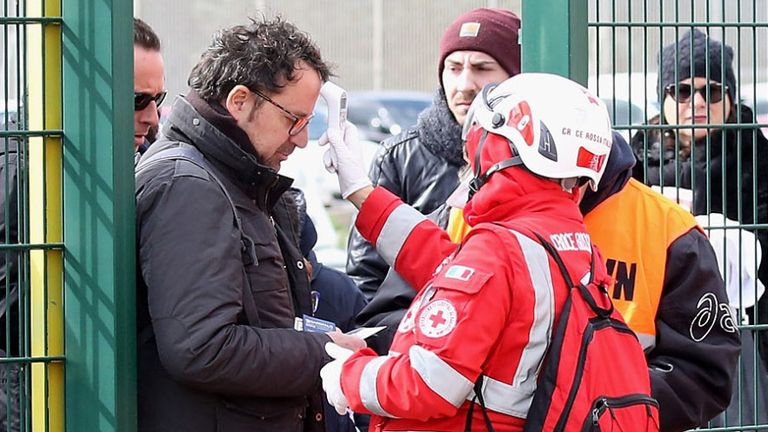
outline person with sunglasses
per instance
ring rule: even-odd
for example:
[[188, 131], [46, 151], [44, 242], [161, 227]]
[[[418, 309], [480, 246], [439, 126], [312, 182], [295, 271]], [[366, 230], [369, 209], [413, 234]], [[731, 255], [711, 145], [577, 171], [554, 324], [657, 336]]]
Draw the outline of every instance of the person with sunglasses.
[[151, 142], [149, 138], [151, 131], [158, 129], [159, 117], [159, 108], [166, 96], [164, 76], [164, 64], [161, 52], [161, 45], [158, 36], [150, 26], [140, 19], [134, 17], [134, 152], [142, 154]]
[[[734, 50], [695, 28], [682, 34], [679, 40], [664, 47], [659, 57], [659, 78], [658, 89], [662, 112], [647, 122], [655, 128], [640, 131], [631, 139], [637, 162], [632, 176], [649, 185], [663, 186], [662, 191], [674, 198], [690, 189], [690, 211], [707, 221], [707, 215], [720, 214], [754, 232], [760, 243], [762, 261], [757, 269], [751, 267], [745, 271], [756, 276], [765, 287], [768, 282], [768, 229], [751, 225], [768, 223], [768, 142], [759, 127], [754, 126], [755, 118], [753, 111], [738, 99], [737, 84], [732, 64]], [[742, 344], [741, 377], [741, 385], [734, 380], [736, 391], [727, 412], [728, 422], [753, 419], [754, 395], [747, 395], [755, 386], [744, 381], [758, 377], [758, 382], [768, 382], [768, 330], [742, 329]], [[756, 307], [743, 308], [751, 324], [768, 324], [768, 296], [762, 295]], [[725, 252], [738, 268], [748, 262], [756, 263], [754, 255], [748, 260], [739, 258], [740, 250], [729, 250]], [[758, 371], [753, 373], [753, 337], [758, 340]], [[765, 385], [757, 385], [763, 394], [758, 398], [763, 404], [768, 403]], [[758, 289], [754, 284], [740, 288], [754, 296]], [[757, 411], [768, 412], [768, 406]]]
[[[29, 305], [19, 304], [20, 290], [25, 285], [20, 282], [18, 251], [7, 250], [0, 254], [0, 284], [6, 288], [0, 289], [0, 358], [24, 356], [23, 336], [26, 332], [20, 313]], [[24, 162], [23, 152], [18, 151], [24, 148], [18, 137], [0, 138], [0, 237], [10, 244], [19, 243], [19, 204], [20, 190], [25, 187], [19, 176], [28, 170]], [[159, 39], [152, 29], [140, 19], [133, 19], [135, 93], [137, 100], [139, 92], [163, 92], [163, 66]], [[30, 401], [24, 388], [24, 373], [17, 363], [1, 363], [0, 368], [0, 430], [11, 432], [23, 430], [24, 420], [22, 413], [28, 409]], [[156, 104], [151, 104], [155, 111], [136, 109], [134, 113], [134, 152], [142, 142], [150, 125], [157, 125]], [[18, 129], [16, 121], [10, 121], [1, 127], [5, 131]], [[23, 113], [23, 107], [19, 106], [19, 113]]]
[[310, 281], [299, 245], [297, 204], [286, 192], [293, 181], [277, 173], [281, 164], [294, 150], [307, 146], [307, 125], [323, 84], [331, 74], [316, 45], [292, 24], [280, 18], [263, 18], [218, 32], [190, 74], [188, 95], [176, 98], [159, 139], [144, 153], [136, 168], [137, 237], [138, 431], [280, 431], [291, 432], [322, 431], [324, 418], [319, 373], [322, 366], [330, 360], [323, 347], [329, 340], [355, 350], [366, 346], [362, 339], [340, 333], [314, 319]]

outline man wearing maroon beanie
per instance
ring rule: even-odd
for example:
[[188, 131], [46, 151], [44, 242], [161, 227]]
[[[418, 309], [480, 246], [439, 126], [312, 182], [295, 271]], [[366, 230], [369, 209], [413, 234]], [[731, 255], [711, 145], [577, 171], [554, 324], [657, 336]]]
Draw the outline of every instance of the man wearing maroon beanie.
[[458, 123], [462, 125], [468, 108], [478, 91], [486, 84], [500, 81], [520, 73], [520, 48], [518, 37], [520, 26], [520, 19], [511, 11], [500, 9], [478, 8], [460, 16], [446, 30], [440, 42], [440, 57], [438, 65], [438, 75], [449, 107]]
[[[480, 8], [461, 14], [445, 31], [439, 43], [438, 77], [440, 84], [432, 105], [420, 114], [416, 125], [383, 142], [373, 163], [369, 175], [373, 184], [383, 186], [407, 203], [425, 214], [430, 214], [442, 205], [459, 184], [459, 173], [466, 163], [463, 157], [461, 130], [469, 106], [477, 93], [487, 84], [501, 81], [520, 72], [519, 17], [509, 10]], [[408, 285], [393, 272], [388, 276], [389, 267], [353, 227], [348, 246], [347, 272], [372, 302], [358, 316], [357, 323], [365, 326], [388, 325], [388, 331], [381, 332], [371, 342], [380, 354], [386, 354], [398, 323], [416, 291]]]

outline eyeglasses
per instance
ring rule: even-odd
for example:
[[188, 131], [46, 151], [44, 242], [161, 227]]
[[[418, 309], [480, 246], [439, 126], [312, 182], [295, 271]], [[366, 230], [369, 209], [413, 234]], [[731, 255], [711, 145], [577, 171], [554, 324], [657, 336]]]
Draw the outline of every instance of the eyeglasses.
[[154, 100], [158, 107], [161, 105], [167, 94], [166, 90], [159, 93], [154, 95], [146, 93], [136, 92], [134, 94], [134, 107], [135, 111], [140, 111], [144, 109]]
[[[695, 88], [688, 84], [669, 84], [664, 91], [680, 104], [689, 102], [695, 93], [699, 93], [706, 102], [716, 103], [722, 100], [724, 92], [727, 92], [728, 87], [718, 83], [713, 83], [700, 87]], [[707, 90], [709, 94], [709, 98], [707, 95]]]
[[281, 110], [284, 114], [290, 118], [293, 122], [289, 130], [289, 136], [295, 136], [302, 132], [310, 122], [314, 115], [314, 113], [309, 115], [300, 117], [292, 113], [282, 106], [274, 101], [272, 99], [260, 92], [255, 90], [251, 90], [251, 91], [271, 104]]

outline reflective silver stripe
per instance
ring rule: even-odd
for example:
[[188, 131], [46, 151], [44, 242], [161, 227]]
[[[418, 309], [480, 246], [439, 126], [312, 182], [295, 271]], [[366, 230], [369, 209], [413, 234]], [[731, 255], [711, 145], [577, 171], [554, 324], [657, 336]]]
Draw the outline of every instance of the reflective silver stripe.
[[473, 383], [456, 370], [434, 353], [414, 344], [409, 350], [409, 355], [412, 367], [432, 391], [456, 407], [460, 407], [472, 391]]
[[541, 244], [518, 232], [511, 230], [518, 240], [530, 274], [535, 301], [533, 322], [529, 334], [528, 343], [524, 349], [516, 372], [513, 379], [512, 386], [521, 390], [533, 392], [536, 387], [538, 374], [549, 344], [553, 327], [555, 306], [554, 291], [549, 265], [548, 254]]
[[580, 283], [584, 285], [588, 285], [590, 282], [591, 276], [591, 272], [588, 271], [582, 278], [580, 281]]
[[388, 265], [393, 266], [400, 251], [408, 236], [416, 225], [426, 219], [425, 216], [412, 207], [403, 204], [397, 207], [389, 216], [377, 240], [376, 248], [380, 255]]
[[[527, 414], [531, 405], [535, 389], [526, 389], [516, 388], [509, 384], [504, 383], [487, 376], [483, 376], [482, 393], [485, 404], [487, 408], [493, 411], [521, 418], [527, 418]], [[466, 399], [472, 401], [476, 395], [473, 390]]]
[[[511, 384], [505, 383], [483, 375], [482, 393], [487, 409], [521, 418], [526, 418], [536, 389], [538, 376], [550, 341], [554, 323], [554, 291], [547, 252], [539, 243], [520, 233], [510, 230], [518, 240], [530, 274], [534, 297], [534, 315], [528, 338], [528, 343], [522, 353]], [[475, 395], [472, 391], [467, 399], [472, 400]]]
[[636, 333], [637, 336], [641, 345], [646, 352], [655, 347], [656, 343], [656, 336], [654, 335], [644, 334], [640, 333]]
[[377, 389], [377, 378], [380, 367], [391, 357], [385, 357], [381, 356], [374, 359], [367, 364], [364, 368], [360, 378], [360, 386], [359, 391], [362, 402], [366, 409], [377, 415], [384, 417], [397, 418], [388, 413], [382, 408], [378, 398]]

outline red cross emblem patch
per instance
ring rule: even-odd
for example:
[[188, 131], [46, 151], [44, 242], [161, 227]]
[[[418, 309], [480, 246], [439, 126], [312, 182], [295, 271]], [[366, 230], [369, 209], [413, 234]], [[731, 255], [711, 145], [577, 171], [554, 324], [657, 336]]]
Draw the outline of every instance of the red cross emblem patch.
[[420, 312], [418, 323], [420, 332], [426, 337], [435, 338], [440, 338], [450, 333], [456, 327], [457, 319], [457, 313], [452, 303], [445, 299], [441, 299], [430, 303]]

